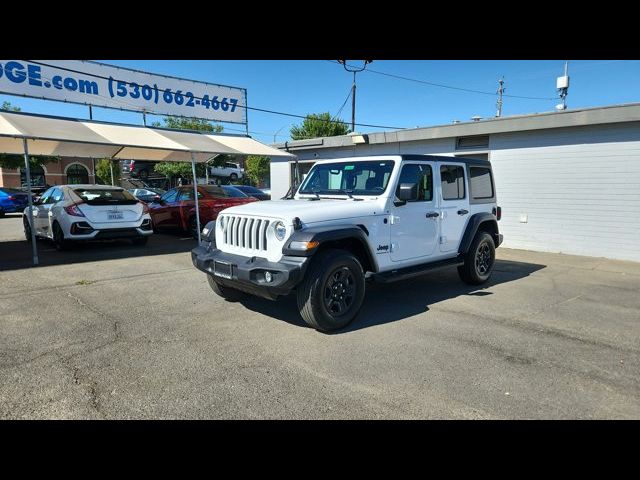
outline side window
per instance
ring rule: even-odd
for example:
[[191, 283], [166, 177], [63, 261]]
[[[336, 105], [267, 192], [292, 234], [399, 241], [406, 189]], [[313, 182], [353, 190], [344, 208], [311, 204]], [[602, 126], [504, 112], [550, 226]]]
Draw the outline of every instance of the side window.
[[45, 204], [48, 203], [49, 198], [52, 194], [55, 189], [54, 188], [50, 188], [44, 192], [40, 199], [41, 204]]
[[175, 201], [178, 193], [178, 189], [172, 189], [167, 192], [161, 197], [162, 200], [168, 203], [173, 202]]
[[64, 195], [63, 191], [59, 188], [55, 188], [50, 198], [48, 203], [55, 203], [63, 200], [64, 199]]
[[226, 168], [237, 169], [237, 166], [235, 164], [231, 163], [225, 163]]
[[417, 184], [417, 197], [413, 201], [431, 201], [433, 198], [433, 183], [431, 166], [426, 164], [405, 164], [402, 168], [398, 184], [398, 189], [401, 183], [410, 183]]
[[[180, 191], [178, 198], [178, 201], [186, 201], [193, 200], [194, 198], [194, 192], [192, 188], [189, 188], [184, 190]], [[203, 198], [202, 194], [198, 191], [198, 198], [199, 200]]]
[[462, 166], [444, 165], [440, 167], [441, 180], [442, 196], [443, 200], [456, 200], [465, 198], [464, 169]]
[[489, 168], [481, 167], [470, 167], [470, 191], [473, 199], [489, 199], [494, 197], [492, 177], [491, 171]]
[[186, 190], [181, 190], [178, 196], [178, 201], [184, 201], [193, 200], [194, 198], [194, 194], [192, 189], [184, 189]]

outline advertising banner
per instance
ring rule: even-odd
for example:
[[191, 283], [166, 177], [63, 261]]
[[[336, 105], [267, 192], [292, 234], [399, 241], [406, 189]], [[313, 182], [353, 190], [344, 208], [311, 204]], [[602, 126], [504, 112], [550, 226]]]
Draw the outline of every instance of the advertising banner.
[[0, 93], [110, 108], [162, 115], [179, 116], [234, 123], [246, 123], [246, 89], [226, 86], [143, 72], [90, 61], [72, 60], [0, 60]]

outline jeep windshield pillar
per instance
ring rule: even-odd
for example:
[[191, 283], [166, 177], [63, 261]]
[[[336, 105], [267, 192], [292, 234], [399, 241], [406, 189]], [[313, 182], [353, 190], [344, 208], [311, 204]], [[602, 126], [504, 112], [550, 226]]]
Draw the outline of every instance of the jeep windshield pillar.
[[411, 155], [387, 155], [325, 160], [316, 163], [291, 199], [258, 202], [224, 209], [203, 230], [202, 243], [191, 252], [194, 266], [205, 273], [213, 291], [228, 301], [238, 301], [248, 294], [274, 300], [281, 296], [295, 294], [300, 314], [308, 325], [320, 331], [330, 331], [344, 328], [356, 318], [363, 305], [367, 281], [390, 282], [425, 274], [438, 269], [456, 267], [460, 277], [466, 283], [479, 286], [490, 279], [495, 263], [495, 250], [503, 242], [498, 227], [500, 216], [491, 164], [485, 160], [415, 154]]

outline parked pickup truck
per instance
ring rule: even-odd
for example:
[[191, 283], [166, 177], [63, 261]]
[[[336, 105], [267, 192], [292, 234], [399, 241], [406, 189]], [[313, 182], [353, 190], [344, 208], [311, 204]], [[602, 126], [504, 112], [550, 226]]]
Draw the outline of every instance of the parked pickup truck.
[[365, 279], [381, 282], [389, 282], [419, 275], [444, 267], [456, 267], [462, 280], [473, 285], [485, 283], [490, 277], [495, 263], [495, 249], [503, 242], [498, 227], [501, 211], [497, 204], [495, 185], [491, 165], [488, 161], [455, 157], [416, 155], [387, 155], [320, 161], [315, 164], [292, 199], [258, 202], [222, 210], [216, 221], [206, 224], [201, 245], [192, 250], [192, 264], [207, 274], [209, 284], [215, 293], [230, 301], [239, 301], [245, 293], [272, 299], [295, 291], [300, 314], [307, 324], [321, 331], [328, 331], [345, 327], [358, 315], [365, 296]]

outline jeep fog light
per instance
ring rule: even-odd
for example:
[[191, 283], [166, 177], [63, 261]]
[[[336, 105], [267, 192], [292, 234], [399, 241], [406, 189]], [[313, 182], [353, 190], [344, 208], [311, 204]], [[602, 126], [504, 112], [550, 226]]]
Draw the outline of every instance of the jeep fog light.
[[279, 221], [274, 224], [274, 232], [276, 237], [279, 241], [283, 241], [286, 235], [286, 228], [284, 224], [280, 221]]
[[295, 250], [300, 250], [304, 251], [313, 249], [319, 245], [319, 242], [315, 241], [306, 242], [302, 241], [292, 241], [290, 244], [289, 248]]
[[273, 279], [272, 274], [268, 271], [266, 271], [264, 275], [265, 280], [267, 283], [271, 283]]

